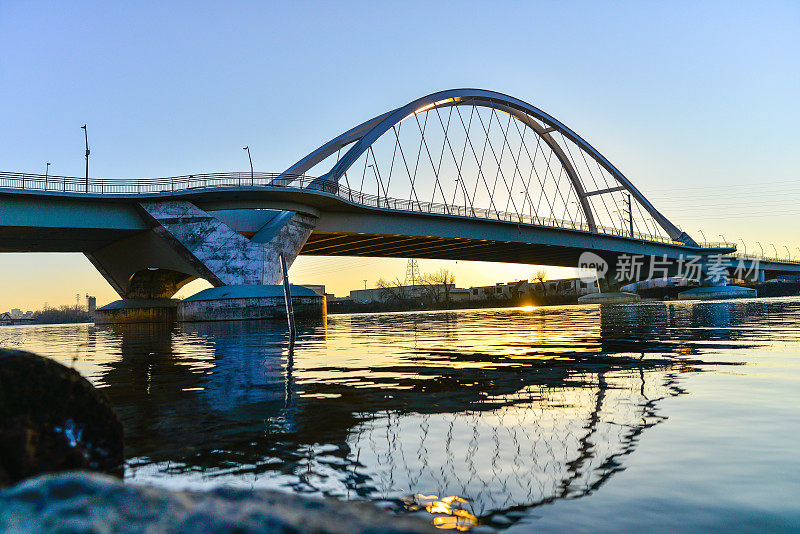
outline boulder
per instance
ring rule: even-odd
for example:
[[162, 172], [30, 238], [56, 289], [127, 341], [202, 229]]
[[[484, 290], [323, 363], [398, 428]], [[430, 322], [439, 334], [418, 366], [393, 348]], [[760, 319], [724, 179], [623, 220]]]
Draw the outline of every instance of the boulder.
[[62, 473], [40, 476], [0, 492], [0, 532], [48, 533], [53, 532], [175, 532], [310, 533], [351, 534], [382, 533], [391, 534], [436, 532], [431, 525], [419, 517], [391, 515], [367, 503], [350, 503], [327, 499], [313, 499], [275, 491], [222, 488], [206, 492], [180, 491], [126, 484], [115, 478], [97, 473]]
[[123, 472], [124, 455], [122, 425], [105, 395], [93, 386], [76, 371], [57, 362], [28, 352], [0, 349], [0, 488], [38, 474], [77, 469], [91, 469], [119, 475]]

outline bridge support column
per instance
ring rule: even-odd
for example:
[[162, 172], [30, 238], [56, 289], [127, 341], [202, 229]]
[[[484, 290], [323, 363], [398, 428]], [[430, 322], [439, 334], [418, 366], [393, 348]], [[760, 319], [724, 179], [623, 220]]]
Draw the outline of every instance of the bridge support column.
[[677, 297], [681, 300], [713, 300], [743, 298], [753, 298], [757, 296], [757, 292], [755, 289], [732, 285], [728, 285], [729, 277], [726, 269], [719, 270], [713, 268], [714, 262], [711, 260], [707, 263], [702, 266], [703, 278], [701, 282], [701, 286], [681, 292]]
[[[638, 295], [626, 292], [632, 287], [645, 284], [649, 279], [689, 276], [693, 279], [700, 278], [696, 283], [700, 286], [679, 293], [677, 298], [687, 300], [691, 299], [702, 300], [755, 297], [757, 292], [753, 289], [728, 285], [728, 274], [726, 266], [720, 262], [718, 255], [703, 256], [690, 270], [688, 259], [684, 261], [643, 255], [617, 255], [605, 253], [592, 253], [588, 259], [598, 269], [601, 293], [588, 295], [578, 300], [582, 303], [627, 302], [639, 300]], [[583, 256], [580, 263], [584, 264]]]
[[[138, 205], [153, 229], [144, 237], [137, 237], [138, 241], [115, 243], [112, 247], [86, 255], [124, 299], [97, 310], [96, 322], [159, 322], [173, 320], [263, 319], [280, 316], [279, 310], [283, 310], [284, 301], [277, 302], [268, 287], [278, 284], [282, 277], [280, 257], [284, 255], [287, 265], [291, 265], [316, 224], [316, 217], [288, 211], [281, 212], [250, 239], [233, 230], [219, 219], [186, 201], [147, 201]], [[207, 280], [215, 287], [182, 302], [170, 298], [184, 283], [199, 277]], [[300, 311], [310, 315], [323, 315], [325, 308], [324, 297], [312, 293], [304, 296]]]
[[165, 201], [161, 202], [142, 202], [140, 206], [153, 225], [153, 231], [167, 243], [179, 255], [215, 287], [226, 285], [269, 285], [279, 283], [281, 277], [280, 254], [285, 257], [287, 265], [291, 265], [308, 238], [316, 222], [314, 217], [297, 213], [289, 212], [282, 227], [278, 229], [267, 243], [256, 243], [236, 232], [219, 220], [187, 201]]

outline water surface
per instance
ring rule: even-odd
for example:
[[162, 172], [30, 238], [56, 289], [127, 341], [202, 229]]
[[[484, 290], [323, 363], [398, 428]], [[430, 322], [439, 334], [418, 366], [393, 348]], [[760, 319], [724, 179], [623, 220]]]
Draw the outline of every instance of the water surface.
[[755, 300], [733, 302], [679, 303], [330, 316], [325, 324], [306, 324], [292, 347], [283, 324], [248, 322], [113, 326], [73, 325], [0, 327], [0, 345], [35, 351], [75, 367], [108, 395], [123, 420], [126, 433], [126, 477], [132, 482], [191, 488], [232, 485], [372, 501], [397, 512], [421, 514], [442, 528], [519, 531], [540, 530], [614, 531], [642, 527], [660, 531], [721, 529], [786, 531], [800, 529], [800, 332], [800, 299]]

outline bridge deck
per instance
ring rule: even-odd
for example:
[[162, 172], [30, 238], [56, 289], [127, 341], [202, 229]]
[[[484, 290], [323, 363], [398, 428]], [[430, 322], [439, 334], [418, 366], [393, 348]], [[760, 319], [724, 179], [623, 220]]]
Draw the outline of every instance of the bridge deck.
[[[592, 250], [618, 254], [666, 255], [671, 258], [684, 254], [727, 254], [735, 251], [735, 245], [728, 243], [707, 244], [704, 248], [690, 247], [659, 236], [638, 234], [631, 236], [615, 228], [601, 228], [592, 233], [585, 225], [515, 213], [468, 209], [462, 206], [418, 202], [373, 196], [334, 184], [309, 189], [313, 177], [255, 173], [251, 179], [250, 173], [231, 173], [189, 176], [155, 180], [93, 180], [86, 184], [82, 179], [0, 172], [0, 203], [4, 215], [0, 225], [0, 252], [90, 252], [118, 240], [150, 229], [138, 210], [138, 202], [146, 199], [189, 200], [203, 209], [220, 213], [233, 210], [253, 211], [276, 209], [299, 211], [320, 217], [317, 226], [300, 254], [455, 259], [549, 265], [576, 266], [581, 251]], [[800, 272], [800, 262], [776, 259], [762, 260], [763, 268], [783, 272]], [[233, 228], [247, 236], [248, 228], [237, 228]]]

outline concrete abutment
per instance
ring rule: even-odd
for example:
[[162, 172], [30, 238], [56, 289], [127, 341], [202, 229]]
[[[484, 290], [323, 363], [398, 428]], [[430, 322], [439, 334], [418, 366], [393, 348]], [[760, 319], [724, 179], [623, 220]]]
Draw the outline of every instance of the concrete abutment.
[[[232, 229], [218, 218], [187, 201], [149, 201], [139, 203], [141, 213], [151, 226], [149, 230], [86, 255], [122, 298], [95, 311], [96, 324], [223, 320], [285, 319], [286, 312], [282, 286], [278, 285], [282, 279], [281, 256], [290, 267], [316, 225], [316, 216], [291, 211], [257, 210], [264, 221], [250, 239]], [[325, 316], [326, 311], [325, 297], [303, 287], [292, 286], [292, 301], [297, 318]], [[183, 285], [196, 278], [207, 279], [214, 287], [181, 301], [171, 298]]]

